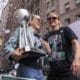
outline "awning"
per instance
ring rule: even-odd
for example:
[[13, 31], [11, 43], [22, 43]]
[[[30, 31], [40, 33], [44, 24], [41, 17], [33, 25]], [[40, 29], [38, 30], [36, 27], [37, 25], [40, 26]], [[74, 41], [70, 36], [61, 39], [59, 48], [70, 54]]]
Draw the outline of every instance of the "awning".
[[74, 31], [74, 32], [77, 36], [80, 42], [80, 20], [78, 20], [73, 23], [68, 26]]

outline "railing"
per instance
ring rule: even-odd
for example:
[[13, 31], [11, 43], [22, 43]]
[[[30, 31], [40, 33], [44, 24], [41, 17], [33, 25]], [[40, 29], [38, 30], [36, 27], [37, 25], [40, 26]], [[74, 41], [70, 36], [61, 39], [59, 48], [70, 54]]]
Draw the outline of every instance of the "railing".
[[0, 78], [0, 80], [37, 80], [35, 79], [28, 78], [16, 77], [6, 75], [1, 75]]

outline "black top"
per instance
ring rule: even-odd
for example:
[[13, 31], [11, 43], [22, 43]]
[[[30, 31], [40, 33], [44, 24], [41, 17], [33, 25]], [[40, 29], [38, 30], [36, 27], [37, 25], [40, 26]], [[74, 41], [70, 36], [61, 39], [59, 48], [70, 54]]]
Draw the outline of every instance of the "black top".
[[48, 41], [50, 45], [52, 52], [52, 54], [48, 56], [51, 56], [49, 58], [51, 69], [54, 70], [54, 74], [55, 72], [58, 73], [59, 75], [63, 75], [61, 74], [62, 72], [65, 76], [68, 72], [69, 73], [72, 61], [73, 61], [74, 57], [74, 53], [72, 48], [72, 44], [71, 41], [75, 39], [77, 39], [77, 38], [73, 31], [68, 27], [63, 27], [61, 28], [57, 31], [52, 32], [54, 31], [48, 33], [44, 36], [44, 40]]
[[[36, 69], [41, 69], [42, 67], [42, 61], [41, 57], [45, 55], [38, 50], [42, 50], [43, 52], [42, 45], [42, 38], [39, 36], [41, 35], [39, 35], [35, 33], [34, 32], [35, 43], [34, 44], [35, 48], [34, 49], [32, 48], [34, 50], [29, 51], [31, 52], [24, 53], [24, 55], [27, 54], [29, 55], [27, 57], [22, 59], [19, 61], [20, 63], [26, 65], [24, 66], [28, 66]], [[37, 51], [36, 52], [36, 50], [37, 50]]]

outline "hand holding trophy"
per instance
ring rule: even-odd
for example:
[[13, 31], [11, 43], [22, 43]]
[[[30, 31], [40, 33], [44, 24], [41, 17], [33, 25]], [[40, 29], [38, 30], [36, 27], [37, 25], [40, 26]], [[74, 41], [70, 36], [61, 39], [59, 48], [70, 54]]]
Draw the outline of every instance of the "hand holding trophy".
[[[32, 39], [32, 35], [30, 31], [29, 33], [28, 26], [28, 24], [30, 16], [29, 12], [27, 10], [23, 9], [19, 9], [15, 11], [14, 16], [16, 22], [17, 20], [17, 24], [18, 23], [20, 27], [19, 32], [19, 49], [21, 50], [22, 48], [23, 55], [28, 55], [29, 54], [31, 56], [45, 56], [46, 53], [44, 52], [45, 51], [38, 48], [34, 47], [34, 43]], [[22, 32], [24, 36], [24, 41], [25, 45], [23, 47], [22, 45], [23, 41], [22, 40]]]
[[[29, 13], [28, 10], [25, 9], [17, 9], [14, 13], [13, 16], [14, 23], [18, 24], [19, 25], [19, 46], [18, 46], [18, 49], [15, 50], [14, 52], [16, 55], [19, 55], [17, 56], [18, 58], [17, 59], [19, 60], [18, 58], [20, 58], [20, 59], [26, 56], [23, 56], [23, 54], [25, 51], [30, 51], [30, 46], [28, 45], [27, 36], [26, 36], [26, 26], [28, 24], [28, 21], [29, 21], [30, 15]], [[22, 46], [22, 31], [24, 31], [25, 46]], [[19, 56], [19, 57], [18, 57]]]

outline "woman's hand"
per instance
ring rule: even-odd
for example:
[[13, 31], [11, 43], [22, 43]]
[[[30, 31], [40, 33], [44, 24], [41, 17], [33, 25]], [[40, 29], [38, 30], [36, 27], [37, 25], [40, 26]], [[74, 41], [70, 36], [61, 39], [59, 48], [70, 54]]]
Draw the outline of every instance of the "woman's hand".
[[13, 51], [11, 57], [15, 59], [15, 60], [19, 60], [26, 57], [28, 54], [23, 55], [24, 52], [23, 49], [21, 49], [17, 48], [14, 52]]
[[80, 58], [78, 57], [76, 58], [75, 58], [72, 64], [71, 69], [74, 75], [79, 75], [80, 73]]
[[43, 40], [43, 44], [42, 42], [43, 45], [47, 50], [49, 54], [51, 53], [51, 49], [48, 42], [47, 42]]

